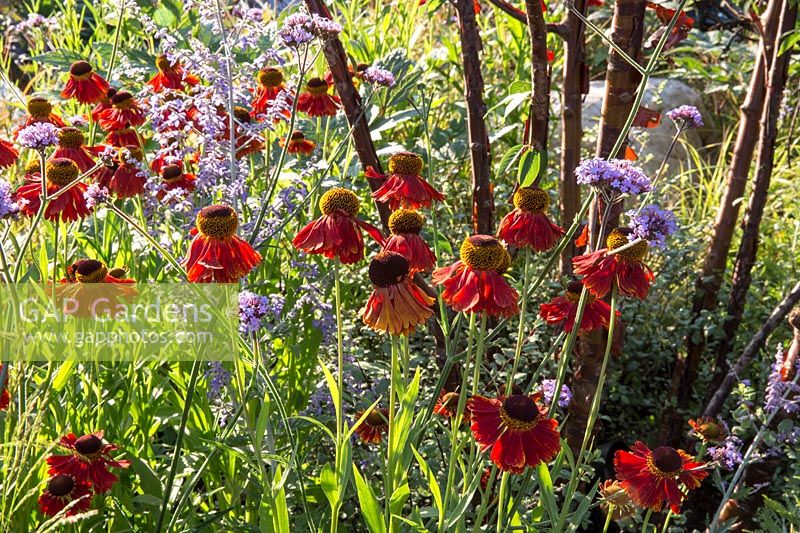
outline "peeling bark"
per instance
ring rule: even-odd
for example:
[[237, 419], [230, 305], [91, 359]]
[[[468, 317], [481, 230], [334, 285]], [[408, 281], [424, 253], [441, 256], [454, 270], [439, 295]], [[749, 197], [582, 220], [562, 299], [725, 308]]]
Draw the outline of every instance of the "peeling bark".
[[475, 233], [492, 235], [494, 203], [490, 178], [491, 168], [491, 158], [488, 133], [485, 120], [487, 108], [484, 99], [484, 83], [481, 71], [480, 51], [482, 47], [479, 31], [475, 17], [473, 0], [454, 0], [459, 24], [462, 64], [464, 72], [465, 98], [467, 106], [468, 140], [471, 164], [473, 220], [473, 229]]

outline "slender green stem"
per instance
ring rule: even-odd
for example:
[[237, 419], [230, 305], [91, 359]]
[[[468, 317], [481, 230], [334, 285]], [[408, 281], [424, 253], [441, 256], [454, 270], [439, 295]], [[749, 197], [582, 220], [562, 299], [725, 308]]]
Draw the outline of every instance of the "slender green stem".
[[[344, 432], [343, 421], [343, 408], [344, 386], [343, 382], [344, 362], [343, 335], [343, 327], [341, 295], [340, 265], [338, 259], [334, 259], [335, 299], [337, 331], [337, 384], [338, 392], [336, 410], [336, 447], [335, 460], [337, 476], [342, 472], [342, 452]], [[342, 497], [346, 487], [339, 487], [339, 497], [334, 505], [332, 505], [331, 529], [332, 533], [338, 530], [338, 511], [340, 507]]]
[[395, 456], [395, 445], [394, 441], [396, 428], [395, 424], [396, 410], [396, 404], [399, 397], [398, 384], [398, 378], [399, 368], [397, 339], [390, 337], [390, 347], [391, 351], [390, 362], [389, 403], [389, 434], [387, 450], [387, 469], [385, 493], [385, 519], [388, 530], [392, 529], [391, 497], [396, 489], [395, 471], [395, 463], [397, 459]]
[[603, 528], [602, 533], [607, 533], [609, 527], [612, 519], [612, 517], [614, 510], [614, 505], [610, 504], [608, 509], [607, 510], [606, 518], [604, 524]]
[[647, 531], [652, 513], [652, 509], [648, 509], [645, 515], [643, 524], [641, 532], [643, 533], [647, 533]]
[[498, 499], [497, 516], [497, 531], [500, 532], [505, 531], [504, 523], [505, 519], [504, 513], [507, 507], [506, 500], [506, 493], [508, 488], [509, 472], [503, 472], [501, 479], [501, 481]]
[[441, 533], [444, 531], [445, 519], [454, 488], [455, 480], [455, 472], [461, 450], [458, 437], [458, 434], [465, 410], [466, 405], [469, 374], [468, 370], [472, 359], [473, 343], [477, 334], [476, 331], [476, 313], [471, 313], [470, 318], [465, 361], [462, 370], [462, 379], [459, 391], [459, 399], [455, 416], [451, 418], [451, 451], [448, 466], [448, 473], [443, 506], [443, 512], [439, 515], [438, 530]]
[[[481, 315], [480, 329], [477, 337], [476, 346], [476, 352], [475, 363], [473, 371], [472, 391], [471, 393], [474, 397], [479, 391], [481, 369], [482, 365], [485, 345], [484, 339], [486, 332], [488, 315], [484, 311]], [[465, 366], [465, 371], [467, 370]]]
[[521, 301], [519, 317], [519, 324], [513, 362], [511, 371], [507, 379], [507, 385], [513, 385], [521, 356], [522, 350], [525, 343], [525, 329], [527, 304], [528, 298], [526, 297], [528, 286], [530, 285], [532, 272], [530, 268], [530, 260], [531, 254], [530, 249], [526, 247], [524, 251], [523, 283], [521, 293], [523, 297]]
[[173, 484], [175, 479], [180, 462], [183, 441], [187, 423], [191, 408], [196, 386], [200, 371], [201, 361], [197, 360], [192, 363], [191, 373], [184, 403], [184, 407], [180, 422], [173, 453], [170, 469], [167, 480], [163, 488], [163, 496], [158, 520], [156, 528], [156, 533], [160, 533], [162, 529], [164, 521], [168, 512], [168, 508], [171, 497]]
[[670, 522], [673, 515], [673, 513], [671, 509], [670, 509], [665, 519], [662, 529], [662, 533], [666, 533], [668, 531], [668, 527]]

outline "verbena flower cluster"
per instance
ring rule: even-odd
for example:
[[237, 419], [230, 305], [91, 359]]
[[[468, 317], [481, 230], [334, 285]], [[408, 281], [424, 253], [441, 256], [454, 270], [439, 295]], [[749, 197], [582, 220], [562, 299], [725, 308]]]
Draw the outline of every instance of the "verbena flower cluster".
[[[787, 379], [787, 374], [785, 366], [786, 362], [786, 355], [782, 346], [779, 345], [775, 356], [775, 360], [772, 366], [765, 392], [765, 401], [764, 408], [767, 413], [773, 413], [781, 409], [788, 413], [794, 413], [800, 410], [800, 385]], [[793, 371], [797, 372], [800, 368], [800, 360]]]
[[392, 87], [395, 83], [395, 78], [393, 73], [383, 68], [376, 66], [370, 66], [363, 71], [361, 75], [362, 78], [365, 82], [386, 87]]
[[673, 212], [669, 210], [663, 210], [655, 205], [647, 205], [638, 210], [631, 210], [626, 213], [630, 220], [629, 226], [633, 233], [628, 237], [632, 241], [638, 239], [646, 240], [649, 245], [662, 248], [665, 246], [666, 239], [677, 231], [678, 227], [676, 218]]
[[[540, 391], [542, 392], [545, 405], [551, 405], [557, 382], [555, 379], [546, 379], [542, 381]], [[559, 395], [558, 402], [558, 406], [562, 408], [567, 408], [571, 402], [572, 398], [572, 393], [567, 385], [562, 385]]]
[[701, 113], [699, 111], [695, 106], [687, 105], [683, 105], [667, 112], [666, 115], [682, 129], [690, 129], [702, 127], [704, 124]]
[[732, 470], [741, 463], [743, 458], [741, 453], [742, 441], [737, 437], [732, 435], [727, 437], [725, 441], [718, 446], [713, 446], [708, 448], [707, 452], [712, 460], [718, 462], [719, 465], [728, 470]]
[[11, 186], [6, 180], [0, 180], [0, 219], [14, 217], [19, 213], [19, 207], [12, 197]]
[[58, 142], [57, 134], [60, 129], [48, 122], [35, 123], [20, 130], [16, 141], [22, 146], [34, 150], [42, 150], [48, 147], [56, 145]]
[[279, 37], [286, 46], [295, 47], [311, 42], [315, 37], [325, 41], [337, 36], [342, 31], [342, 27], [338, 24], [327, 18], [316, 15], [309, 15], [305, 13], [295, 13], [286, 18], [283, 26], [279, 32]]
[[83, 194], [86, 201], [86, 205], [89, 209], [93, 209], [97, 206], [102, 204], [109, 200], [110, 195], [108, 189], [96, 183], [92, 183]]
[[594, 187], [608, 193], [619, 195], [636, 195], [648, 192], [652, 189], [651, 181], [641, 169], [627, 160], [621, 159], [606, 160], [601, 158], [594, 158], [582, 161], [575, 171], [577, 183]]

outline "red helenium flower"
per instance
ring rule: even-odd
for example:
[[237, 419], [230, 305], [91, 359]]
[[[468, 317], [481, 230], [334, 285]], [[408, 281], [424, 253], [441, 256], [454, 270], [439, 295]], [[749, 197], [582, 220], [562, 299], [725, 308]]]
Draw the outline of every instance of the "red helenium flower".
[[[10, 395], [7, 389], [8, 383], [8, 372], [6, 372], [5, 378], [0, 386], [0, 411], [5, 410], [8, 408], [10, 401]], [[1, 374], [5, 366], [4, 364], [0, 364], [0, 374]]]
[[341, 104], [341, 99], [337, 96], [329, 93], [330, 84], [323, 79], [319, 78], [310, 78], [306, 84], [305, 91], [300, 93], [298, 98], [297, 109], [307, 114], [311, 117], [328, 116], [335, 116]]
[[90, 482], [96, 493], [106, 493], [118, 480], [117, 476], [108, 470], [109, 467], [118, 468], [126, 468], [130, 466], [130, 462], [126, 460], [115, 460], [111, 458], [111, 452], [119, 449], [115, 444], [103, 444], [103, 432], [99, 431], [79, 437], [72, 433], [60, 438], [60, 445], [72, 451], [72, 455], [52, 455], [47, 458], [48, 474], [53, 475], [69, 475], [78, 481]]
[[71, 160], [76, 164], [80, 172], [86, 172], [94, 166], [95, 162], [91, 152], [85, 145], [85, 134], [76, 128], [70, 127], [64, 127], [58, 133], [58, 145], [51, 158], [54, 159], [62, 158]]
[[514, 194], [513, 201], [515, 208], [501, 220], [497, 236], [508, 244], [520, 248], [530, 248], [536, 251], [545, 251], [551, 249], [564, 234], [564, 230], [549, 220], [547, 213], [550, 201], [548, 193], [537, 187], [520, 187]]
[[[554, 325], [563, 323], [563, 331], [567, 333], [571, 332], [575, 322], [582, 288], [581, 282], [574, 281], [569, 283], [565, 295], [555, 297], [548, 303], [540, 304], [540, 316], [549, 324]], [[608, 328], [611, 309], [608, 303], [588, 292], [580, 327], [578, 332], [586, 332], [601, 328]], [[620, 312], [616, 311], [617, 316], [620, 316]]]
[[[460, 397], [459, 393], [455, 392], [446, 392], [443, 390], [440, 394], [434, 407], [434, 413], [444, 417], [452, 419], [456, 416], [457, 412], [458, 404]], [[470, 422], [470, 415], [469, 410], [465, 408], [463, 416], [462, 422]]]
[[648, 250], [647, 241], [642, 241], [611, 256], [608, 252], [628, 244], [630, 231], [626, 228], [619, 228], [612, 231], [607, 238], [606, 247], [595, 252], [573, 258], [574, 273], [583, 276], [582, 283], [596, 296], [601, 298], [609, 292], [615, 282], [621, 294], [645, 300], [654, 279], [653, 273], [642, 261]]
[[[130, 198], [143, 194], [148, 177], [146, 172], [143, 171], [142, 166], [143, 155], [141, 149], [137, 146], [129, 146], [118, 151], [118, 166], [108, 180], [104, 183], [98, 182], [102, 186], [106, 187], [119, 198]], [[140, 161], [139, 165], [128, 161], [130, 159]]]
[[373, 290], [362, 312], [363, 322], [374, 330], [395, 335], [403, 335], [414, 331], [418, 325], [422, 324], [434, 314], [430, 307], [434, 303], [434, 299], [421, 290], [409, 276], [409, 261], [399, 254], [388, 250], [377, 254], [369, 264], [369, 276], [373, 286]]
[[106, 137], [106, 143], [115, 147], [135, 146], [140, 144], [136, 129], [127, 126], [121, 129], [110, 131]]
[[[44, 216], [47, 220], [56, 221], [60, 217], [62, 221], [67, 222], [75, 221], [90, 214], [83, 194], [87, 188], [84, 183], [78, 182], [65, 192], [48, 203]], [[51, 159], [46, 166], [48, 195], [53, 195], [72, 182], [80, 175], [77, 165], [69, 159]], [[21, 212], [28, 216], [35, 216], [41, 204], [41, 177], [37, 174], [31, 174], [25, 183], [14, 192], [14, 199], [19, 203]]]
[[181, 166], [173, 164], [164, 166], [161, 172], [162, 181], [161, 188], [156, 195], [159, 200], [163, 199], [167, 192], [178, 189], [184, 190], [187, 194], [193, 192], [196, 187], [195, 183], [196, 177], [194, 174], [183, 172]]
[[86, 511], [90, 508], [92, 499], [91, 486], [88, 482], [78, 479], [68, 474], [57, 474], [49, 479], [45, 490], [38, 499], [39, 510], [47, 516], [55, 516], [71, 503], [77, 500], [75, 504], [71, 506], [65, 515], [70, 516]]
[[145, 123], [145, 115], [143, 110], [139, 106], [136, 100], [130, 92], [126, 91], [118, 91], [110, 99], [111, 106], [101, 111], [98, 115], [98, 122], [103, 130], [107, 132], [132, 127], [138, 127]]
[[[249, 112], [244, 107], [236, 106], [233, 111], [236, 122], [234, 130], [235, 134], [236, 157], [240, 158], [250, 154], [261, 151], [264, 147], [264, 143], [260, 135], [247, 130], [245, 126], [251, 123], [252, 119]], [[223, 139], [229, 139], [227, 127], [228, 124], [226, 120], [226, 130]]]
[[154, 92], [159, 93], [166, 89], [175, 90], [184, 90], [184, 84], [194, 86], [198, 84], [200, 80], [196, 75], [186, 72], [178, 61], [171, 63], [165, 54], [161, 54], [156, 59], [155, 63], [159, 71], [146, 83], [152, 87]]
[[36, 123], [50, 123], [57, 127], [61, 128], [66, 126], [63, 120], [57, 115], [53, 113], [53, 107], [48, 100], [42, 97], [31, 97], [27, 103], [27, 114], [22, 122], [14, 131], [13, 136], [15, 140], [21, 130]]
[[195, 235], [183, 264], [190, 282], [236, 283], [258, 265], [263, 257], [254, 250], [250, 244], [236, 235], [238, 224], [238, 215], [229, 205], [218, 204], [204, 208], [197, 214]]
[[117, 89], [110, 87], [106, 92], [105, 97], [95, 104], [91, 111], [91, 116], [93, 121], [97, 122], [102, 112], [106, 110], [111, 108], [111, 100], [117, 93]]
[[384, 250], [396, 252], [404, 256], [409, 261], [411, 272], [427, 272], [434, 268], [436, 260], [434, 253], [426, 242], [420, 235], [424, 222], [423, 216], [416, 211], [403, 209], [398, 209], [391, 214], [388, 223], [391, 234], [384, 245]]
[[537, 404], [534, 396], [514, 394], [507, 397], [501, 396], [495, 399], [474, 395], [469, 401], [469, 407], [472, 423], [471, 428], [473, 436], [483, 452], [491, 450], [490, 459], [502, 471], [517, 474], [522, 473], [526, 466], [534, 467], [543, 462], [548, 462], [556, 456], [561, 448], [557, 421], [546, 416], [546, 411]]
[[10, 142], [2, 139], [0, 139], [0, 169], [4, 169], [14, 165], [18, 158], [19, 153]]
[[[261, 116], [267, 114], [275, 100], [281, 92], [285, 90], [284, 79], [282, 71], [276, 68], [267, 68], [259, 71], [256, 76], [257, 85], [253, 92], [253, 96], [251, 116], [257, 119]], [[294, 97], [287, 93], [286, 100], [287, 107], [291, 107]], [[282, 113], [288, 118], [292, 113], [287, 110]]]
[[644, 443], [637, 441], [631, 448], [631, 452], [620, 450], [616, 452], [614, 462], [616, 477], [634, 502], [640, 506], [659, 512], [666, 501], [674, 513], [680, 513], [680, 508], [684, 495], [679, 486], [679, 482], [689, 490], [698, 488], [703, 480], [708, 476], [708, 472], [702, 469], [706, 464], [694, 461], [692, 457], [682, 450], [664, 446], [651, 451]]
[[[360, 424], [356, 426], [355, 431], [362, 442], [378, 444], [383, 440], [382, 435], [388, 432], [389, 428], [388, 418], [389, 416], [389, 410], [384, 408], [375, 407]], [[355, 416], [357, 421], [362, 417], [365, 411], [358, 411]]]
[[79, 102], [86, 104], [94, 104], [104, 99], [109, 88], [108, 82], [101, 76], [93, 71], [92, 65], [85, 61], [75, 61], [70, 67], [68, 81], [61, 92], [61, 97], [65, 99], [74, 98]]
[[442, 299], [455, 310], [467, 313], [477, 313], [484, 312], [491, 316], [510, 317], [518, 312], [518, 294], [503, 277], [499, 271], [503, 269], [509, 261], [508, 253], [495, 237], [483, 235], [476, 235], [466, 238], [460, 249], [460, 260], [450, 266], [434, 270], [432, 277], [433, 284], [444, 286]]
[[358, 219], [359, 201], [357, 196], [352, 191], [341, 188], [333, 188], [325, 193], [320, 200], [320, 209], [323, 214], [300, 230], [292, 242], [295, 247], [309, 254], [322, 254], [331, 259], [337, 258], [344, 264], [351, 264], [360, 261], [364, 256], [364, 242], [359, 229], [364, 230], [376, 240], [379, 244], [383, 244], [383, 239], [378, 229]]
[[[291, 136], [288, 145], [287, 152], [294, 154], [300, 154], [308, 156], [312, 154], [316, 146], [314, 142], [305, 138], [304, 134], [299, 131], [294, 131]], [[281, 149], [286, 146], [286, 138], [282, 138], [280, 142]]]
[[68, 266], [57, 290], [57, 301], [64, 314], [80, 317], [90, 317], [101, 316], [122, 301], [133, 297], [137, 292], [134, 285], [136, 280], [129, 278], [124, 278], [124, 270], [120, 273], [111, 273], [103, 262], [91, 259], [81, 259]]
[[366, 176], [372, 179], [386, 180], [381, 186], [372, 193], [372, 197], [379, 202], [387, 203], [393, 211], [400, 207], [415, 209], [422, 207], [430, 207], [434, 201], [442, 201], [446, 198], [425, 180], [420, 174], [423, 163], [422, 158], [412, 152], [401, 152], [391, 156], [389, 160], [389, 176], [377, 173], [372, 167], [367, 167]]

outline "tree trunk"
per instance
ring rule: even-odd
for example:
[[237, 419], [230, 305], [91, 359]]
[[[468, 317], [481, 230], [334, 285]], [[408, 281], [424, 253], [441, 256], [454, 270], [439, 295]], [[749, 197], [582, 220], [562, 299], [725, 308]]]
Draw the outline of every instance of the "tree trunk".
[[[550, 87], [550, 76], [547, 58], [547, 32], [539, 0], [526, 0], [527, 25], [529, 30], [531, 46], [531, 80], [532, 84], [530, 110], [528, 120], [528, 134], [525, 142], [534, 149], [543, 152], [547, 150], [548, 138]], [[537, 181], [547, 172], [543, 164], [537, 177]]]
[[[573, 399], [569, 407], [569, 417], [566, 424], [566, 437], [573, 450], [579, 450], [587, 422], [592, 400], [596, 392], [600, 366], [603, 358], [607, 339], [607, 331], [597, 330], [589, 333], [581, 339], [575, 354], [576, 365], [572, 381]], [[598, 157], [614, 157], [611, 151], [619, 136], [632, 109], [635, 92], [641, 80], [641, 74], [612, 49], [609, 59], [597, 150]], [[643, 40], [643, 25], [645, 5], [644, 0], [620, 0], [615, 3], [612, 40], [632, 58], [639, 58]], [[590, 223], [592, 242], [604, 243], [605, 235], [601, 236], [599, 214], [604, 207], [596, 202], [590, 213]], [[611, 212], [606, 233], [618, 222], [622, 202], [619, 202]], [[622, 323], [615, 334], [622, 336]]]
[[[758, 251], [758, 241], [775, 159], [775, 141], [778, 136], [778, 120], [792, 52], [791, 48], [779, 56], [779, 47], [775, 45], [767, 82], [767, 97], [761, 117], [761, 133], [758, 140], [758, 158], [753, 188], [744, 218], [744, 229], [733, 269], [733, 281], [728, 299], [727, 316], [722, 327], [724, 335], [717, 348], [714, 377], [709, 388], [714, 390], [728, 372], [728, 355], [732, 350], [738, 329], [741, 323]], [[797, 18], [797, 3], [786, 2], [782, 11], [779, 36], [791, 31]]]
[[[765, 94], [765, 79], [775, 42], [782, 0], [770, 0], [763, 18], [764, 31], [757, 53], [748, 91], [740, 110], [740, 122], [728, 176], [728, 182], [719, 209], [701, 273], [696, 280], [692, 311], [691, 323], [686, 339], [686, 357], [677, 356], [672, 378], [671, 397], [676, 398], [678, 409], [686, 408], [690, 403], [700, 361], [705, 348], [706, 339], [703, 330], [703, 312], [714, 309], [717, 304], [717, 297], [724, 275], [728, 254], [738, 218], [739, 202], [744, 193], [758, 135], [759, 120], [762, 112]], [[662, 437], [672, 443], [678, 437], [677, 426], [680, 419], [676, 409], [668, 409], [662, 420]]]
[[467, 105], [468, 139], [470, 152], [473, 196], [472, 200], [473, 214], [473, 232], [480, 234], [492, 234], [494, 204], [490, 178], [491, 166], [491, 159], [488, 132], [484, 118], [487, 110], [484, 100], [484, 83], [481, 71], [480, 51], [482, 46], [475, 16], [473, 0], [454, 0], [459, 23], [462, 63], [464, 72], [465, 97]]
[[[582, 139], [582, 96], [588, 92], [589, 85], [588, 68], [585, 62], [585, 38], [583, 22], [570, 10], [566, 17], [565, 52], [566, 57], [564, 72], [561, 121], [562, 128], [560, 182], [560, 224], [566, 228], [571, 225], [580, 206], [580, 192], [574, 172], [580, 162]], [[572, 275], [572, 259], [575, 254], [574, 236], [570, 236], [570, 240], [561, 257], [561, 275]], [[586, 0], [577, 0], [574, 8], [585, 16], [587, 9]]]

